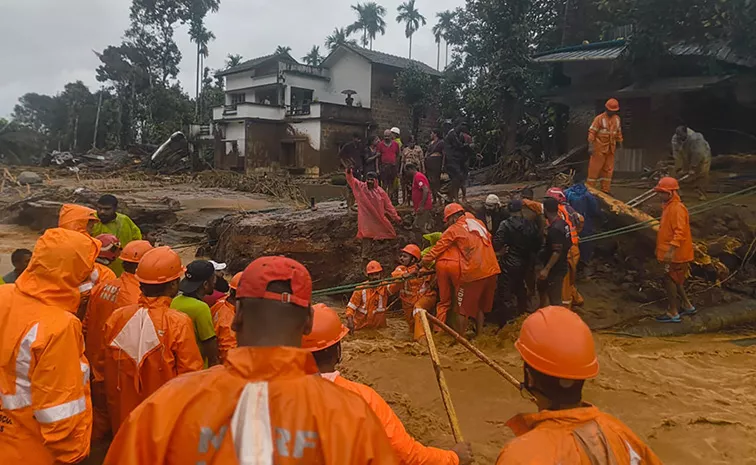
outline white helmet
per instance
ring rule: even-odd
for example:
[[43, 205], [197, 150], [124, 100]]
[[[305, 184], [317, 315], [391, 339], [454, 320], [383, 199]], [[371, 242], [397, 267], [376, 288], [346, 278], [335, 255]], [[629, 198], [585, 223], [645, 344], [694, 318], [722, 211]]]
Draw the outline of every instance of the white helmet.
[[485, 205], [488, 206], [499, 206], [501, 205], [500, 200], [498, 196], [494, 194], [489, 194], [491, 195], [488, 195], [485, 201]]
[[401, 133], [399, 128], [397, 127], [392, 127], [390, 131], [395, 134], [400, 135]]

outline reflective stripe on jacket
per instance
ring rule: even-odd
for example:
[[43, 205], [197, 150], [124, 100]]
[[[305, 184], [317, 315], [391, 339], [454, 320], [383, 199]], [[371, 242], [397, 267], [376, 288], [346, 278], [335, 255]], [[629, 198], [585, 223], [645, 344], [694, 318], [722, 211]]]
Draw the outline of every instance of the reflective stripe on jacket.
[[77, 463], [89, 454], [92, 420], [89, 379], [91, 369], [84, 355], [84, 342], [80, 322], [74, 315], [80, 303], [80, 285], [89, 279], [100, 247], [99, 242], [82, 233], [56, 228], [47, 230], [37, 242], [28, 267], [13, 285], [0, 286], [0, 409], [5, 418], [0, 435], [0, 464], [48, 465], [55, 463]]
[[182, 376], [168, 383], [135, 410], [121, 428], [111, 446], [104, 465], [198, 464], [281, 465], [319, 464], [330, 465], [392, 465], [398, 463], [381, 423], [363, 399], [317, 376], [318, 369], [311, 354], [305, 350], [286, 347], [241, 347], [230, 351], [225, 365]]
[[389, 290], [388, 285], [375, 288], [357, 288], [352, 295], [346, 309], [346, 315], [354, 317], [355, 330], [366, 328], [377, 328], [386, 326], [386, 306], [388, 302]]
[[221, 364], [225, 361], [228, 352], [232, 349], [237, 347], [236, 333], [231, 328], [235, 314], [235, 306], [226, 301], [225, 297], [218, 300], [210, 309], [213, 320], [214, 329], [217, 337], [219, 356]]
[[594, 144], [594, 154], [607, 154], [615, 152], [616, 142], [623, 142], [620, 117], [616, 114], [610, 117], [604, 112], [595, 117], [588, 131], [588, 141]]

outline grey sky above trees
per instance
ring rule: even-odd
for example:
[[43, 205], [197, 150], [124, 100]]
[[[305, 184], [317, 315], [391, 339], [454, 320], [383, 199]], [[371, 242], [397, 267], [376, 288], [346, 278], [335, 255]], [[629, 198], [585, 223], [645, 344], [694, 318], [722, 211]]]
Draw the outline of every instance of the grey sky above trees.
[[[61, 91], [66, 83], [81, 80], [94, 92], [100, 87], [95, 78], [95, 69], [100, 63], [93, 50], [101, 51], [109, 45], [119, 45], [124, 31], [128, 26], [131, 0], [16, 0], [0, 1], [0, 41], [2, 45], [3, 71], [0, 75], [0, 117], [9, 116], [19, 97], [28, 92], [53, 95]], [[345, 27], [355, 21], [355, 15], [350, 6], [359, 0], [221, 0], [219, 13], [207, 15], [206, 26], [217, 38], [209, 44], [210, 55], [204, 64], [212, 68], [222, 68], [227, 54], [240, 54], [247, 59], [272, 53], [279, 44], [292, 47], [293, 56], [303, 57], [316, 45], [321, 47], [321, 53], [326, 53], [325, 38], [337, 27]], [[416, 0], [416, 6], [429, 22], [413, 36], [413, 57], [435, 68], [437, 47], [431, 29], [437, 12], [462, 6], [465, 0]], [[401, 56], [407, 56], [407, 41], [403, 24], [395, 23], [396, 9], [402, 0], [378, 0], [388, 11], [386, 35], [376, 37], [373, 49]], [[174, 35], [183, 55], [179, 77], [183, 90], [193, 96], [194, 88], [196, 46], [189, 41], [188, 27], [181, 27]]]

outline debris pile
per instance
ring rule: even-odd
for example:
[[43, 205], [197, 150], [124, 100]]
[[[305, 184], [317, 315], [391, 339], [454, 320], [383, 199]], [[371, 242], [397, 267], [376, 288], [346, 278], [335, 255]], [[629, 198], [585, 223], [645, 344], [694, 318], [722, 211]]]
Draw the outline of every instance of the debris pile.
[[201, 188], [226, 188], [246, 192], [267, 195], [280, 199], [294, 200], [297, 204], [306, 205], [310, 203], [299, 186], [298, 181], [288, 175], [263, 174], [259, 175], [246, 175], [235, 172], [213, 170], [215, 171], [205, 171], [189, 177], [186, 181], [197, 182]]

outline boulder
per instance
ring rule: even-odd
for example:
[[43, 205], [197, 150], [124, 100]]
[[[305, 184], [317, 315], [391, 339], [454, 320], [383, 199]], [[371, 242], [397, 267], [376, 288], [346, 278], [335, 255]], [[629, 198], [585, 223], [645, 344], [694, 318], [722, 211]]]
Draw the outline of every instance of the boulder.
[[31, 185], [40, 184], [44, 183], [42, 177], [36, 173], [28, 171], [25, 171], [20, 173], [16, 180], [23, 185], [29, 184]]

